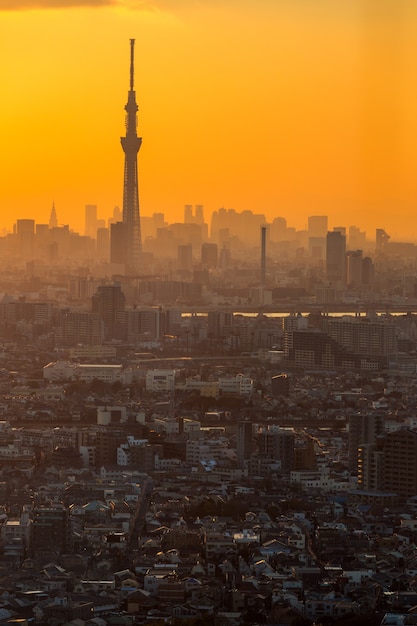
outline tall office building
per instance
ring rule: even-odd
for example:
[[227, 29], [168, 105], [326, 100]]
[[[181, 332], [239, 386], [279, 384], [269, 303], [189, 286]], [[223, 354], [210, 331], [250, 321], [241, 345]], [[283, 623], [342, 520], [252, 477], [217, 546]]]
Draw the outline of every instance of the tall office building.
[[325, 238], [328, 230], [328, 217], [323, 215], [319, 216], [308, 216], [308, 236], [315, 238]]
[[346, 253], [346, 271], [347, 285], [353, 288], [357, 288], [362, 286], [362, 278], [363, 256], [362, 250], [351, 250]]
[[96, 238], [97, 230], [97, 206], [89, 204], [85, 206], [85, 228], [84, 233], [85, 235], [94, 239]]
[[184, 223], [192, 223], [193, 221], [193, 206], [191, 205], [185, 205], [184, 208]]
[[216, 268], [218, 263], [218, 249], [217, 244], [213, 243], [203, 243], [201, 247], [201, 264], [204, 269], [209, 269]]
[[334, 286], [340, 288], [344, 287], [346, 280], [346, 237], [340, 230], [336, 230], [327, 233], [326, 240], [326, 277], [329, 283]]
[[179, 270], [183, 270], [190, 271], [192, 268], [192, 243], [188, 244], [183, 244], [178, 246], [177, 251], [177, 266]]
[[328, 220], [327, 216], [310, 216], [308, 219], [308, 236], [309, 256], [313, 258], [314, 260], [319, 261], [325, 258], [326, 242], [326, 237], [328, 229]]
[[34, 253], [35, 231], [35, 221], [31, 219], [18, 219], [16, 223], [16, 231], [18, 247], [18, 251], [21, 258], [29, 259], [33, 259]]
[[125, 244], [126, 240], [126, 224], [122, 222], [115, 222], [110, 225], [110, 262], [114, 264], [120, 264], [122, 265], [126, 263], [126, 248]]
[[203, 205], [196, 205], [195, 208], [195, 221], [196, 223], [201, 225], [204, 224], [204, 209]]
[[137, 156], [143, 139], [137, 135], [137, 116], [138, 106], [136, 102], [136, 93], [134, 89], [134, 47], [135, 39], [130, 39], [130, 88], [128, 94], [128, 101], [125, 107], [126, 115], [126, 135], [120, 139], [125, 156], [124, 172], [123, 207], [123, 222], [126, 226], [126, 270], [135, 272], [139, 269], [140, 257], [142, 249], [139, 207]]
[[96, 249], [97, 258], [107, 261], [109, 260], [110, 252], [110, 232], [108, 228], [102, 227], [97, 228]]
[[376, 230], [376, 255], [378, 256], [383, 254], [386, 253], [389, 243], [390, 235], [387, 234], [384, 229], [378, 228]]

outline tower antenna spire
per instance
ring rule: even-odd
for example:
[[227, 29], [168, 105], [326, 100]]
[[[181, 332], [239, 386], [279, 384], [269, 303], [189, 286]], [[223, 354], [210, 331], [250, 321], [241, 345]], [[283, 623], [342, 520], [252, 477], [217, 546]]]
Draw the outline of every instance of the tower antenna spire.
[[130, 89], [128, 93], [128, 101], [124, 108], [126, 112], [125, 123], [126, 133], [121, 139], [121, 144], [125, 155], [123, 197], [123, 222], [124, 236], [124, 247], [123, 256], [127, 271], [137, 273], [140, 265], [140, 258], [142, 249], [141, 236], [139, 206], [138, 173], [137, 156], [143, 139], [137, 135], [137, 118], [138, 106], [136, 102], [136, 95], [134, 89], [134, 39], [130, 39]]
[[134, 51], [135, 39], [130, 39], [130, 87], [130, 91], [134, 91]]

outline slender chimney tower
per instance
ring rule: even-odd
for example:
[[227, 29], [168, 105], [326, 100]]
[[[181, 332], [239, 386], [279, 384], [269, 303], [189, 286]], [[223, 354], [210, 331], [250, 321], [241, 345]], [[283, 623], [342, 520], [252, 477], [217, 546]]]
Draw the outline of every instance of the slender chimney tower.
[[264, 289], [266, 280], [266, 226], [261, 226], [261, 267], [260, 278], [261, 288]]
[[139, 268], [142, 248], [139, 209], [137, 156], [143, 139], [137, 136], [137, 116], [138, 106], [136, 102], [136, 94], [134, 90], [134, 39], [130, 39], [130, 88], [128, 94], [128, 101], [125, 107], [126, 115], [125, 121], [126, 135], [121, 138], [121, 144], [125, 155], [124, 172], [123, 207], [123, 222], [125, 226], [126, 238], [126, 269], [131, 272], [136, 272]]

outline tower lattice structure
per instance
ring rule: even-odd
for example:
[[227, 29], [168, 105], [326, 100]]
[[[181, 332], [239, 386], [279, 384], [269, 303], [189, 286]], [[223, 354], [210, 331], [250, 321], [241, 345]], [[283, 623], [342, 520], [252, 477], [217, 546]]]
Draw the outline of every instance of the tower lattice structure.
[[125, 226], [126, 246], [126, 267], [131, 271], [137, 271], [140, 263], [140, 256], [142, 249], [139, 206], [138, 181], [138, 170], [137, 157], [143, 139], [137, 135], [137, 118], [138, 106], [136, 100], [136, 93], [134, 89], [134, 49], [135, 39], [130, 39], [130, 86], [127, 103], [125, 107], [126, 115], [125, 121], [126, 133], [121, 139], [121, 144], [125, 155], [124, 168], [123, 213], [123, 222]]

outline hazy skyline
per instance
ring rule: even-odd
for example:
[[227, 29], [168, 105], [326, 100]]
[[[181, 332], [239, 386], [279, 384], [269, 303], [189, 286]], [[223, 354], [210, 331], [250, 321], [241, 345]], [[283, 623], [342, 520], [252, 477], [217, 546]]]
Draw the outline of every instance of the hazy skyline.
[[142, 216], [163, 211], [168, 222], [182, 220], [184, 204], [204, 204], [206, 217], [221, 207], [264, 213], [269, 221], [278, 215], [286, 218], [289, 225], [304, 229], [309, 214], [329, 214], [329, 224], [356, 224], [373, 236], [374, 227], [383, 227], [394, 237], [413, 239], [417, 199], [416, 153], [417, 139], [416, 104], [417, 44], [414, 33], [417, 22], [417, 6], [414, 0], [205, 0], [154, 0], [0, 0], [0, 18], [2, 22], [3, 88], [1, 127], [2, 146], [1, 225], [10, 228], [17, 218], [31, 217], [46, 223], [54, 200], [60, 222], [83, 231], [85, 204], [98, 204], [99, 217], [109, 218], [115, 205], [121, 206], [123, 189], [123, 154], [119, 139], [124, 133], [124, 109], [129, 83], [129, 38], [136, 38], [136, 88], [139, 111], [138, 134], [144, 139], [139, 159], [140, 203]]

